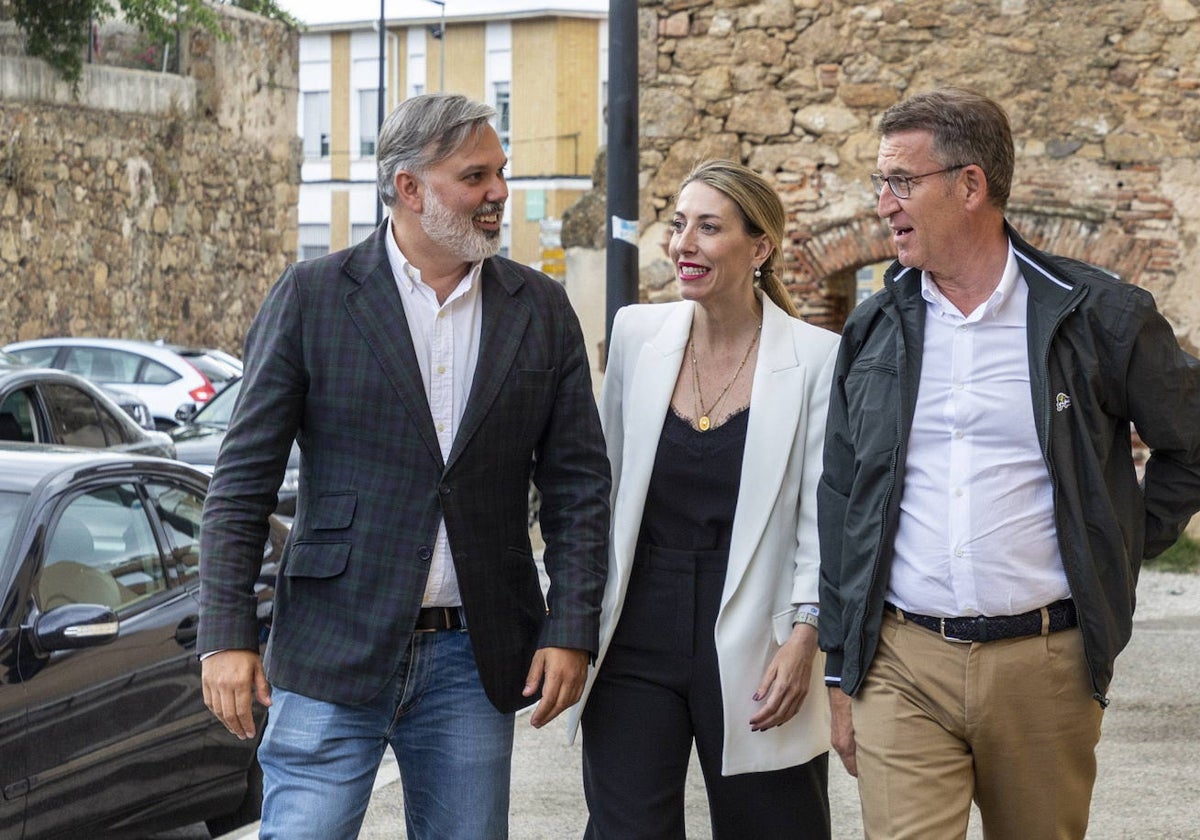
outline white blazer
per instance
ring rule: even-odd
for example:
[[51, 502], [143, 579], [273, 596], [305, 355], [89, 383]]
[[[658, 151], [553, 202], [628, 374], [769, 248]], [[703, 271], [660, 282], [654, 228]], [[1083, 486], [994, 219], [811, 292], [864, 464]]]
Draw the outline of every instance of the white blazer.
[[[798, 714], [782, 726], [753, 733], [748, 722], [761, 704], [751, 699], [772, 656], [790, 635], [797, 604], [818, 602], [818, 543], [815, 492], [821, 472], [826, 409], [838, 342], [836, 334], [792, 318], [761, 294], [764, 313], [728, 565], [715, 633], [724, 711], [723, 775], [772, 770], [803, 763], [829, 749], [829, 715], [822, 653], [816, 655], [808, 694]], [[616, 314], [599, 405], [613, 477], [612, 520], [608, 576], [602, 608], [599, 653], [580, 701], [567, 713], [568, 739], [573, 743], [581, 715], [620, 618], [658, 442], [688, 342], [695, 304], [686, 302], [626, 306]]]

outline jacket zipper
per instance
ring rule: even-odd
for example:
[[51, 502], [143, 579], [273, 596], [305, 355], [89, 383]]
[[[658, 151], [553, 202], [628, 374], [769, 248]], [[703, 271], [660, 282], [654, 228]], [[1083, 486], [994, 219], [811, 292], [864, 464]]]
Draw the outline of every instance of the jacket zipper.
[[[1043, 349], [1041, 367], [1045, 381], [1043, 388], [1043, 454], [1052, 486], [1055, 509], [1056, 541], [1058, 541], [1060, 554], [1064, 559], [1064, 570], [1068, 575], [1069, 584], [1070, 577], [1065, 559], [1068, 555], [1063, 548], [1057, 510], [1057, 500], [1059, 492], [1059, 483], [1051, 452], [1052, 441], [1051, 426], [1052, 419], [1050, 410], [1052, 385], [1049, 368], [1049, 357], [1052, 340], [1065, 319], [1076, 310], [1079, 302], [1077, 299], [1071, 306], [1060, 313], [1052, 325]], [[1080, 630], [1085, 662], [1093, 688], [1093, 698], [1105, 710], [1111, 701], [1096, 688], [1096, 681], [1091, 662], [1087, 636], [1081, 626]], [[1081, 625], [1083, 621], [1082, 613], [1077, 602], [1076, 609]]]

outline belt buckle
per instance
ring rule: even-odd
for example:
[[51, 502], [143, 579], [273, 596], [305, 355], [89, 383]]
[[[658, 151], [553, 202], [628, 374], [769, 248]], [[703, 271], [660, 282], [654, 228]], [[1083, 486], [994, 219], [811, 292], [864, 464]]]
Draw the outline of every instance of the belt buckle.
[[944, 616], [939, 619], [939, 630], [942, 639], [948, 642], [958, 644], [973, 644], [974, 640], [948, 636], [946, 632], [946, 623], [947, 619]]

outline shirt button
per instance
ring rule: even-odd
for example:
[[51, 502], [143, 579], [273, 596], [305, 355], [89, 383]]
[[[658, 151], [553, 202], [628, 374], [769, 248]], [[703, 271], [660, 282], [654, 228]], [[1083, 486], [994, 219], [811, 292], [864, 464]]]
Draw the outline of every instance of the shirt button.
[[962, 439], [964, 436], [964, 432], [961, 430], [955, 430], [953, 434], [955, 439]]
[[445, 431], [445, 425], [442, 423], [438, 423], [436, 428], [439, 433], [441, 433]]
[[444, 374], [446, 370], [445, 366], [443, 365], [439, 365], [437, 369], [437, 373], [440, 374]]

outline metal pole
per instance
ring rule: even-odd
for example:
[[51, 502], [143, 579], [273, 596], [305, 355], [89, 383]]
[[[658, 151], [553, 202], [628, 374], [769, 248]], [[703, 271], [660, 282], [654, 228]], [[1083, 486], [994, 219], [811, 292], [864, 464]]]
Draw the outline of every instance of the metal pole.
[[609, 56], [607, 186], [606, 194], [608, 223], [606, 258], [606, 349], [617, 309], [638, 300], [637, 234], [638, 228], [638, 145], [637, 0], [609, 0]]
[[440, 28], [441, 34], [439, 47], [440, 51], [439, 91], [444, 93], [445, 71], [446, 39], [445, 6], [445, 2], [439, 3], [441, 10], [441, 17]]
[[[382, 126], [385, 112], [385, 98], [386, 76], [385, 72], [386, 54], [385, 0], [380, 0], [379, 27], [378, 62], [377, 121], [377, 139], [375, 149], [376, 159], [378, 155], [378, 133]], [[377, 228], [382, 223], [383, 205], [377, 195], [375, 224]]]

